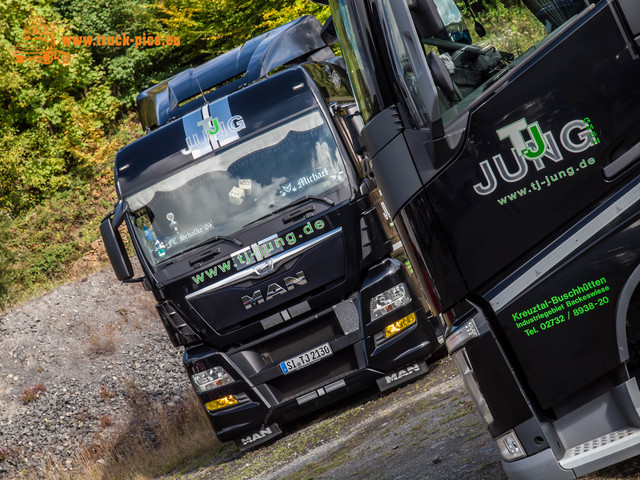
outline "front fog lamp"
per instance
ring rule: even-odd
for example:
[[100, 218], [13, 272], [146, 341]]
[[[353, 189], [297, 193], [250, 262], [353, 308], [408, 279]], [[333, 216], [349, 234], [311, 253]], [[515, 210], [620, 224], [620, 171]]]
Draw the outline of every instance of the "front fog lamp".
[[375, 320], [385, 315], [390, 312], [407, 304], [411, 301], [411, 297], [407, 285], [403, 282], [372, 298], [370, 304], [370, 310], [371, 320]]
[[527, 456], [516, 434], [512, 429], [505, 434], [497, 438], [496, 441], [501, 455], [505, 461], [511, 461]]
[[237, 399], [232, 395], [229, 395], [222, 398], [208, 402], [205, 405], [208, 411], [212, 411], [234, 405], [238, 403]]
[[412, 314], [406, 316], [395, 322], [385, 327], [385, 338], [388, 338], [398, 333], [408, 327], [412, 325], [416, 322], [416, 318], [415, 313], [410, 313]]
[[191, 376], [192, 381], [195, 388], [198, 393], [201, 393], [218, 388], [233, 382], [235, 380], [226, 371], [224, 368], [217, 366], [195, 374]]

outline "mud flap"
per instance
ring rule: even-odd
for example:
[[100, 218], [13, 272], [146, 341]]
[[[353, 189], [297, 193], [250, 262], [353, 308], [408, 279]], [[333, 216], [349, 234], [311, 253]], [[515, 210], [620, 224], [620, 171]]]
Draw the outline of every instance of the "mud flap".
[[267, 426], [249, 433], [235, 440], [236, 445], [240, 451], [247, 451], [276, 437], [282, 434], [280, 429], [276, 423], [271, 425]]
[[385, 391], [419, 376], [427, 372], [428, 370], [425, 362], [420, 362], [407, 365], [400, 369], [394, 372], [377, 379], [377, 383], [380, 391]]

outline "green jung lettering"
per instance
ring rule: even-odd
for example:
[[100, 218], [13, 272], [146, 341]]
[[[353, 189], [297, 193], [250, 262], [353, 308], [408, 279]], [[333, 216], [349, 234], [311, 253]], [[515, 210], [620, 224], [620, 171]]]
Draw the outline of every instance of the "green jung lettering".
[[202, 282], [204, 281], [204, 273], [199, 273], [192, 277], [191, 277], [193, 282], [197, 285]]
[[[227, 261], [216, 266], [218, 267], [222, 273], [223, 272], [230, 270], [230, 261]], [[215, 266], [214, 269], [216, 268]]]
[[211, 122], [213, 129], [208, 131], [209, 134], [211, 135], [215, 135], [220, 131], [219, 122], [218, 118], [216, 117]]
[[545, 154], [546, 150], [546, 146], [542, 132], [538, 122], [536, 122], [528, 126], [528, 130], [535, 145], [534, 149], [528, 146], [521, 152], [522, 156], [529, 160], [535, 160], [541, 157]]

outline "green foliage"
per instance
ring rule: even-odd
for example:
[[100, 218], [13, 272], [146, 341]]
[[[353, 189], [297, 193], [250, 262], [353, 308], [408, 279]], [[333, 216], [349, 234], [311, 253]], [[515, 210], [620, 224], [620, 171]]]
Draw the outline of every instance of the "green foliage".
[[328, 8], [319, 6], [307, 0], [272, 0], [268, 2], [261, 0], [220, 0], [216, 2], [202, 2], [198, 0], [166, 0], [155, 5], [168, 34], [180, 35], [184, 62], [196, 64], [229, 50], [266, 31], [303, 15], [311, 14], [323, 21], [329, 16]]
[[0, 144], [2, 158], [0, 162], [0, 209], [14, 216], [35, 206], [55, 193], [71, 187], [75, 175], [90, 175], [93, 165], [91, 154], [122, 108], [121, 102], [112, 94], [110, 83], [102, 68], [94, 66], [89, 52], [81, 51], [73, 55], [69, 66], [65, 66], [56, 61], [47, 66], [31, 61], [19, 64], [13, 56], [14, 48], [22, 38], [23, 26], [28, 25], [35, 15], [46, 20], [47, 26], [58, 34], [64, 31], [65, 23], [50, 6], [35, 6], [19, 0], [14, 0], [0, 7], [0, 22], [5, 28], [5, 35], [0, 37], [0, 63], [3, 73], [0, 80]]
[[[17, 292], [37, 292], [43, 286], [66, 278], [69, 266], [87, 252], [98, 235], [98, 224], [115, 200], [111, 169], [115, 151], [131, 141], [140, 129], [126, 113], [132, 109], [137, 92], [191, 65], [196, 65], [280, 24], [305, 14], [316, 14], [324, 21], [329, 11], [306, 0], [243, 1], [223, 0], [208, 3], [194, 0], [45, 0], [8, 0], [0, 4], [0, 112], [0, 239], [5, 248], [0, 249], [0, 306], [23, 295]], [[30, 61], [19, 64], [13, 54], [27, 28], [37, 16], [52, 31], [57, 42], [56, 48], [72, 55], [68, 66], [56, 61], [45, 65]], [[180, 37], [180, 46], [126, 47], [62, 43], [62, 36], [92, 37], [101, 36], [171, 35]]]

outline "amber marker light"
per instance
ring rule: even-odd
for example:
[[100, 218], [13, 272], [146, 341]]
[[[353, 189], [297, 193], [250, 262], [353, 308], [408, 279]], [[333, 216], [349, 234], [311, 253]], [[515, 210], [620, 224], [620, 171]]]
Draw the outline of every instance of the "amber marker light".
[[208, 409], [206, 410], [213, 411], [219, 409], [237, 404], [238, 402], [233, 395], [228, 395], [228, 396], [208, 402], [204, 406]]
[[416, 317], [414, 313], [412, 313], [385, 327], [385, 337], [388, 338], [398, 333], [416, 322]]

